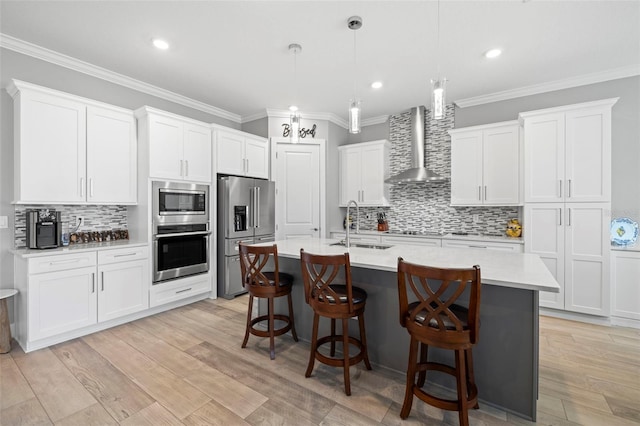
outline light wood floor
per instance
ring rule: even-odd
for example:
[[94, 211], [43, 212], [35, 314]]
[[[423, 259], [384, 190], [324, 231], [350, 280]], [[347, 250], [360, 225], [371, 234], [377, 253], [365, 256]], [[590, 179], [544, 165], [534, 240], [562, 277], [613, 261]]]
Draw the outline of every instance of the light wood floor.
[[[10, 354], [0, 355], [0, 425], [180, 425], [289, 424], [294, 425], [457, 424], [457, 413], [443, 412], [415, 399], [410, 418], [401, 422], [399, 415], [404, 389], [404, 376], [378, 368], [368, 372], [360, 366], [352, 367], [352, 397], [344, 394], [341, 370], [317, 364], [312, 378], [304, 378], [309, 346], [304, 342], [295, 343], [288, 334], [276, 339], [276, 360], [268, 361], [268, 340], [252, 336], [246, 349], [239, 349], [243, 335], [247, 299], [242, 297], [232, 300], [206, 300], [115, 328], [27, 354], [16, 345]], [[537, 425], [640, 425], [640, 330], [603, 327], [544, 317], [540, 320], [540, 393]], [[471, 412], [471, 423], [477, 425], [526, 425], [531, 423], [486, 406]]]

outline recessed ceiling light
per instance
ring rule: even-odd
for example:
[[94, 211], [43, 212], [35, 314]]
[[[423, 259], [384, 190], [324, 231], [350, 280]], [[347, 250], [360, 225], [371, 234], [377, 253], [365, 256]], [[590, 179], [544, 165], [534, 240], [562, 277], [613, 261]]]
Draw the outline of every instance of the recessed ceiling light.
[[380, 81], [376, 81], [372, 83], [371, 86], [374, 89], [378, 89], [382, 87], [383, 85], [384, 84]]
[[157, 48], [162, 50], [166, 50], [169, 48], [169, 44], [165, 41], [160, 39], [154, 39], [153, 41], [153, 45]]
[[291, 105], [289, 108], [290, 111], [292, 112], [296, 112], [298, 109], [298, 107], [294, 105]]
[[499, 49], [496, 48], [494, 49], [489, 50], [485, 53], [485, 57], [488, 58], [495, 58], [501, 55], [502, 51]]

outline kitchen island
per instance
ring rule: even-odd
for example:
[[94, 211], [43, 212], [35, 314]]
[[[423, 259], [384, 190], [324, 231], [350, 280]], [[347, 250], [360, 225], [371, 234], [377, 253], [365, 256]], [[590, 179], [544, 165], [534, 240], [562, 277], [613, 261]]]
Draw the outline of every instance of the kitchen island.
[[[474, 367], [481, 404], [487, 404], [535, 421], [538, 390], [538, 291], [559, 292], [559, 285], [537, 255], [472, 249], [405, 246], [400, 244], [383, 249], [353, 247], [349, 249], [353, 283], [367, 291], [368, 295], [365, 317], [369, 355], [372, 363], [404, 373], [408, 362], [409, 335], [400, 325], [396, 274], [397, 259], [400, 255], [407, 261], [436, 267], [465, 268], [478, 264], [481, 268], [482, 288], [479, 343], [474, 347]], [[316, 254], [340, 254], [346, 251], [346, 247], [333, 245], [338, 240], [322, 239], [293, 239], [277, 241], [280, 271], [292, 274], [295, 278], [292, 294], [293, 298], [296, 329], [299, 337], [309, 342], [312, 325], [312, 310], [305, 304], [299, 259], [300, 249]], [[440, 361], [452, 362], [452, 351], [441, 351], [430, 348], [430, 356]], [[445, 375], [429, 375], [428, 380], [434, 379], [444, 386], [454, 388], [455, 384]], [[286, 302], [277, 300], [276, 310], [284, 310]], [[328, 322], [321, 322], [321, 333], [328, 332]], [[260, 299], [260, 313], [266, 312], [266, 304]]]

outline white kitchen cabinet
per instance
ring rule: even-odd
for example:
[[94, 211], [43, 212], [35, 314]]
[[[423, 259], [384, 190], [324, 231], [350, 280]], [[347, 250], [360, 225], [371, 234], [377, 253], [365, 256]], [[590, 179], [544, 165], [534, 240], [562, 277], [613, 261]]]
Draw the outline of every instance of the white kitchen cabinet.
[[413, 245], [433, 247], [442, 247], [442, 240], [439, 238], [432, 238], [417, 236], [408, 236], [386, 235], [381, 235], [381, 243], [386, 244], [392, 245], [396, 244], [409, 245]]
[[612, 286], [612, 316], [635, 320], [640, 320], [640, 251], [612, 250], [611, 278]]
[[483, 240], [454, 239], [444, 238], [442, 241], [442, 247], [455, 248], [471, 248], [493, 250], [510, 252], [519, 253], [523, 252], [523, 248], [522, 244], [516, 242]]
[[216, 146], [216, 159], [217, 173], [268, 179], [269, 177], [269, 144], [267, 139], [252, 135], [242, 132], [217, 128], [215, 130]]
[[387, 140], [376, 141], [340, 146], [339, 148], [339, 174], [340, 190], [339, 205], [345, 207], [350, 200], [355, 200], [359, 206], [389, 206], [389, 185], [384, 182], [389, 176], [390, 165], [389, 160], [389, 144]]
[[82, 330], [98, 324], [144, 310], [149, 308], [150, 269], [148, 246], [140, 246], [97, 251], [85, 251], [24, 258], [16, 256], [15, 267], [16, 282], [21, 294], [26, 295], [19, 300], [16, 338], [27, 351], [82, 335]]
[[198, 275], [190, 276], [181, 279], [168, 281], [153, 285], [150, 291], [150, 307], [158, 306], [197, 295], [210, 292], [211, 290], [211, 278], [210, 274], [202, 274]]
[[524, 162], [525, 202], [609, 202], [611, 197], [611, 110], [618, 98], [542, 110], [520, 113], [520, 118], [524, 128]]
[[610, 208], [608, 203], [533, 203], [525, 206], [524, 230], [525, 252], [538, 254], [560, 285], [560, 293], [540, 293], [540, 306], [595, 315], [608, 316], [610, 309], [609, 281], [610, 255], [609, 230]]
[[518, 205], [522, 203], [521, 196], [521, 152], [519, 132], [519, 127], [517, 120], [487, 125], [450, 130], [451, 140], [451, 205]]
[[149, 162], [149, 177], [182, 181], [211, 182], [211, 131], [208, 124], [199, 122], [148, 107], [137, 109], [136, 114], [140, 120], [142, 139], [148, 152]]
[[14, 119], [15, 123], [14, 140], [14, 199], [15, 203], [52, 204], [136, 204], [137, 144], [135, 130], [135, 121], [131, 111], [19, 81], [13, 80], [7, 89], [14, 99]]

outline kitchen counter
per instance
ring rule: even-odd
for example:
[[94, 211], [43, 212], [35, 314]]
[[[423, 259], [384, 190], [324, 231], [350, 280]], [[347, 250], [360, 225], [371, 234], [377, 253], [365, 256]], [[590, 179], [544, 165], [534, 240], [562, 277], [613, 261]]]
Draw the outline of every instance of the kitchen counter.
[[[358, 234], [356, 234], [354, 230], [350, 230], [351, 235], [371, 235], [383, 236], [387, 235], [392, 236], [397, 236], [413, 238], [423, 238], [457, 240], [480, 241], [509, 242], [508, 243], [524, 244], [524, 238], [520, 237], [509, 237], [505, 235], [471, 234], [461, 235], [450, 233], [445, 233], [441, 234], [437, 233], [423, 234], [403, 234], [402, 232], [386, 231], [364, 230], [360, 230]], [[343, 229], [330, 230], [331, 233], [344, 233], [347, 231]]]
[[[479, 343], [473, 348], [474, 364], [481, 406], [490, 405], [534, 421], [536, 417], [538, 388], [538, 297], [539, 291], [559, 292], [559, 285], [537, 255], [461, 248], [421, 247], [398, 244], [384, 250], [353, 247], [349, 249], [353, 283], [367, 292], [365, 318], [369, 356], [375, 368], [382, 366], [402, 373], [406, 371], [410, 336], [399, 324], [397, 280], [397, 259], [400, 255], [407, 261], [440, 267], [469, 267], [477, 263], [481, 268], [482, 284]], [[326, 239], [296, 239], [277, 241], [280, 271], [289, 273], [294, 276], [292, 295], [296, 329], [300, 338], [309, 342], [312, 326], [313, 312], [305, 302], [299, 257], [300, 249], [317, 254], [339, 254], [345, 252], [346, 247], [329, 245], [338, 240]], [[430, 359], [451, 363], [451, 352], [430, 348]], [[446, 387], [452, 386], [451, 380], [443, 375], [432, 375], [427, 379]], [[276, 312], [286, 312], [286, 300], [276, 300]], [[267, 311], [266, 301], [260, 299], [259, 310], [262, 315]], [[328, 321], [320, 321], [321, 333], [328, 333]], [[468, 302], [468, 296], [465, 292], [461, 298], [462, 305]], [[356, 333], [358, 327], [350, 327], [350, 332]]]
[[97, 242], [77, 244], [71, 244], [66, 246], [50, 249], [30, 249], [26, 248], [10, 250], [11, 253], [22, 258], [29, 258], [74, 253], [79, 253], [87, 251], [96, 251], [120, 248], [133, 247], [148, 246], [147, 242], [132, 240], [114, 240], [116, 241], [102, 242]]

